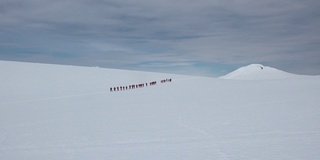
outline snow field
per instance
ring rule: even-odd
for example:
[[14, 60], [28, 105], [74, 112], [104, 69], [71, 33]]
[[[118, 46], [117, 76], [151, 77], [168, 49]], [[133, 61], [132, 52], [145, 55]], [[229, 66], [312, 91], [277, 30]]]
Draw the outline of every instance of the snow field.
[[[243, 80], [209, 78], [131, 71], [98, 68], [22, 63], [1, 61], [0, 107], [0, 159], [40, 159], [121, 159], [125, 160], [142, 159], [198, 159], [240, 160], [255, 159], [280, 159], [285, 160], [320, 159], [320, 136], [320, 107], [320, 76], [295, 76], [290, 78], [264, 79], [247, 81]], [[156, 80], [158, 85], [133, 90], [114, 92], [108, 91], [111, 86], [150, 82]], [[160, 84], [160, 80], [172, 77], [172, 82]], [[269, 77], [274, 74], [267, 73]]]

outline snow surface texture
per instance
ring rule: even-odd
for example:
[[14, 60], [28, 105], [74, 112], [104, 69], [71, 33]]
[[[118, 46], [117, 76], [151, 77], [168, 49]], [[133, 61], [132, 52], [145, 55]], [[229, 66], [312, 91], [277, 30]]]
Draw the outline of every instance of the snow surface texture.
[[[143, 159], [162, 160], [212, 160], [299, 160], [303, 159], [312, 160], [320, 159], [320, 76], [296, 76], [265, 80], [251, 80], [251, 81], [219, 79], [132, 71], [96, 68], [10, 62], [0, 61], [0, 160], [89, 160], [139, 160]], [[108, 88], [116, 86], [142, 83], [156, 81], [157, 85], [127, 91], [110, 92]], [[172, 83], [159, 83], [161, 79], [172, 78]]]

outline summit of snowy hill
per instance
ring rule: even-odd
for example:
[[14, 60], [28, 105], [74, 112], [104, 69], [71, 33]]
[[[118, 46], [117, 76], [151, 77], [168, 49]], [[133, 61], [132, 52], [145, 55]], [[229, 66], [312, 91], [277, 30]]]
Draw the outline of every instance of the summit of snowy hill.
[[289, 73], [270, 67], [259, 64], [250, 64], [252, 65], [245, 66], [238, 69], [224, 76], [223, 76], [219, 78], [226, 79], [232, 79], [251, 80], [272, 79], [276, 79], [291, 78], [298, 76], [290, 73]]

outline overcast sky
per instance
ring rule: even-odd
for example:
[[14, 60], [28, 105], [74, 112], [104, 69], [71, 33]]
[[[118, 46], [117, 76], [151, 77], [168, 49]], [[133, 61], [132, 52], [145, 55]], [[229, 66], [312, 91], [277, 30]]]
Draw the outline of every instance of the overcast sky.
[[320, 0], [266, 0], [262, 1], [252, 0], [118, 0], [0, 0], [0, 59], [74, 65], [97, 66], [111, 68], [128, 69], [198, 75], [216, 77], [227, 73], [239, 67], [254, 63], [259, 63], [293, 73], [304, 74], [320, 74]]

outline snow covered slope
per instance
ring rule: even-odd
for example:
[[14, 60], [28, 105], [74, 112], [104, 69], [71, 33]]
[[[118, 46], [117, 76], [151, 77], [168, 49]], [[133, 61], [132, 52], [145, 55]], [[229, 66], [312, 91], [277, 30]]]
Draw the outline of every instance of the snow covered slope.
[[293, 78], [299, 76], [289, 73], [270, 67], [261, 65], [262, 64], [252, 64], [244, 67], [242, 67], [240, 68], [224, 76], [223, 76], [219, 78], [226, 79], [237, 79], [248, 80], [267, 79], [274, 79]]
[[[320, 105], [320, 76], [268, 80], [244, 81], [217, 79], [132, 71], [84, 67], [8, 62], [0, 61], [0, 160], [59, 160], [63, 159], [82, 160], [90, 159], [95, 160], [138, 160], [143, 159], [164, 160], [175, 160], [179, 159], [188, 160], [214, 159], [221, 160], [246, 160], [250, 159], [273, 160], [283, 160], [320, 159]], [[131, 90], [111, 92], [109, 87], [151, 82], [157, 80], [157, 85]], [[160, 83], [160, 80], [172, 78], [172, 82]]]

